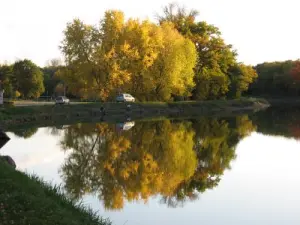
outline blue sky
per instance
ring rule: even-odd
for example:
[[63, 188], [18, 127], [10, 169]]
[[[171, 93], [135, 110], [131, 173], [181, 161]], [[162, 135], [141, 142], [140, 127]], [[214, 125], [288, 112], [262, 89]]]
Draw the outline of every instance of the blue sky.
[[[13, 62], [18, 59], [29, 58], [42, 67], [48, 59], [62, 57], [60, 52], [58, 46], [63, 38], [62, 32], [69, 21], [76, 17], [81, 19], [87, 23], [93, 24], [97, 24], [101, 18], [105, 10], [112, 9], [118, 9], [124, 11], [127, 17], [134, 17], [154, 19], [155, 12], [160, 11], [162, 7], [172, 1], [166, 0], [154, 0], [150, 1], [126, 0], [128, 1], [114, 0], [105, 1], [97, 0], [25, 0], [0, 0], [0, 62], [6, 61]], [[299, 27], [300, 15], [298, 12], [299, 4], [297, 0], [242, 0], [188, 0], [182, 1], [176, 1], [190, 8], [194, 8], [201, 12], [199, 19], [204, 20], [219, 27], [227, 43], [232, 44], [239, 54], [238, 59], [248, 64], [254, 64], [266, 61], [270, 61], [292, 59], [296, 59], [300, 58], [300, 31]]]

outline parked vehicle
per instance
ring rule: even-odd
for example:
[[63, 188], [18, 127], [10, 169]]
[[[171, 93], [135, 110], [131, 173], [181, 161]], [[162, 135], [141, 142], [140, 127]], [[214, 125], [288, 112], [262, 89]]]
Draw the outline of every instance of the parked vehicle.
[[56, 98], [55, 101], [56, 104], [69, 104], [70, 102], [70, 101], [67, 97], [63, 96], [60, 96]]
[[133, 121], [129, 122], [119, 123], [115, 126], [117, 126], [117, 129], [122, 130], [124, 131], [129, 130], [135, 125], [135, 122]]
[[131, 95], [126, 93], [123, 93], [121, 94], [116, 97], [116, 101], [119, 102], [135, 102], [135, 98]]

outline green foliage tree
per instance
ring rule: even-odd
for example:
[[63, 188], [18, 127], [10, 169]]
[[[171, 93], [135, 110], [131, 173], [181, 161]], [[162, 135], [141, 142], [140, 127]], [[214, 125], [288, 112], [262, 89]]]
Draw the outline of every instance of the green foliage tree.
[[14, 92], [12, 81], [13, 77], [13, 66], [11, 65], [0, 65], [0, 76], [1, 88], [5, 89], [4, 90], [4, 96], [9, 97], [15, 97]]
[[38, 130], [38, 128], [34, 127], [33, 128], [23, 129], [19, 129], [14, 131], [14, 134], [19, 137], [21, 137], [25, 139], [27, 139], [33, 136]]
[[60, 59], [53, 59], [48, 61], [46, 66], [41, 69], [43, 73], [44, 77], [44, 82], [45, 90], [43, 95], [52, 96], [54, 95], [54, 93], [56, 86], [62, 81], [55, 76], [56, 72], [64, 67]]
[[288, 60], [289, 61], [277, 62], [268, 62], [259, 64], [255, 67], [256, 73], [257, 71], [258, 76], [257, 80], [250, 86], [248, 93], [252, 95], [261, 96], [273, 97], [296, 96], [300, 95], [300, 71], [299, 67], [300, 63], [297, 59], [296, 61]]
[[44, 85], [43, 81], [44, 79], [42, 71], [32, 62], [29, 60], [24, 60], [16, 62], [13, 66], [13, 82], [14, 89], [20, 92], [22, 96], [22, 97], [29, 98], [36, 98], [40, 96], [44, 91]]

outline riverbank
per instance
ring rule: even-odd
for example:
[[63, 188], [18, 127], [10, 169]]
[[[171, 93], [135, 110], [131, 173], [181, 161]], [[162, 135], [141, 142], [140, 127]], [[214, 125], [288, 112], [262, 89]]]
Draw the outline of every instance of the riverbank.
[[31, 124], [38, 124], [42, 126], [49, 126], [59, 124], [68, 124], [76, 122], [99, 122], [103, 121], [112, 122], [120, 122], [129, 120], [134, 120], [149, 119], [159, 117], [173, 117], [206, 116], [219, 116], [234, 115], [252, 112], [262, 110], [270, 106], [268, 103], [262, 99], [246, 98], [248, 99], [228, 100], [199, 101], [164, 103], [160, 102], [134, 103], [90, 103], [82, 104], [60, 105], [42, 105], [18, 107], [11, 106], [9, 107], [4, 107], [0, 109], [0, 125], [2, 129], [7, 130], [8, 128], [24, 126]]
[[54, 225], [80, 225], [84, 224], [97, 225], [110, 225], [111, 223], [107, 220], [105, 220], [97, 216], [90, 210], [86, 209], [82, 206], [77, 206], [65, 196], [61, 192], [58, 187], [52, 187], [48, 184], [45, 183], [36, 177], [27, 175], [14, 169], [10, 166], [2, 161], [0, 161], [0, 206], [1, 224], [6, 225], [10, 224], [27, 225]]
[[299, 108], [300, 106], [300, 98], [266, 98], [266, 101], [268, 101], [270, 105], [271, 106], [275, 108]]

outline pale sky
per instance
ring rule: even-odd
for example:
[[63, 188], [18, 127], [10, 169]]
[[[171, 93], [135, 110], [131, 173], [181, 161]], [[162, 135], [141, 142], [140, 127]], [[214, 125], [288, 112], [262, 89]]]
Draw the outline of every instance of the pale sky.
[[[104, 1], [96, 0], [0, 0], [0, 62], [7, 61], [11, 63], [18, 59], [28, 58], [40, 66], [44, 66], [47, 60], [62, 57], [58, 47], [63, 37], [62, 32], [68, 22], [75, 18], [79, 18], [89, 24], [97, 24], [102, 17], [105, 10], [112, 9], [123, 10], [127, 17], [149, 18], [153, 20], [155, 13], [172, 0], [152, 0], [148, 1], [128, 0], [108, 0]], [[219, 27], [227, 43], [232, 44], [239, 54], [238, 59], [248, 64], [254, 64], [269, 61], [293, 59], [300, 59], [300, 15], [299, 11], [300, 3], [296, 0], [184, 0], [176, 1], [190, 8], [194, 8], [200, 11], [200, 19]]]

